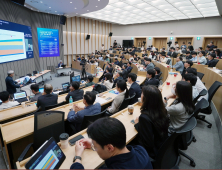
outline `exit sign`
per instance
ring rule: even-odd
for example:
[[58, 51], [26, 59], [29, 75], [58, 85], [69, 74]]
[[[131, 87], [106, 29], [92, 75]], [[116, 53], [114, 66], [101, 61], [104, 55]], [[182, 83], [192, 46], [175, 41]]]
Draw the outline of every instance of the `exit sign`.
[[202, 37], [197, 37], [197, 40], [200, 40], [201, 38]]
[[131, 41], [132, 40], [135, 38], [131, 37]]
[[170, 40], [173, 40], [173, 37], [170, 37]]
[[150, 40], [153, 38], [149, 37], [149, 41]]

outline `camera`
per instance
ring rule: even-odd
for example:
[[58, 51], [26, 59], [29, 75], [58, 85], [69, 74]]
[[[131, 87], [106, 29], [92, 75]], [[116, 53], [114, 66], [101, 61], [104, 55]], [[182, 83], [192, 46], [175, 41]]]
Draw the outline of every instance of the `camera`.
[[170, 42], [167, 42], [168, 46], [170, 47], [172, 43], [172, 41], [168, 41]]

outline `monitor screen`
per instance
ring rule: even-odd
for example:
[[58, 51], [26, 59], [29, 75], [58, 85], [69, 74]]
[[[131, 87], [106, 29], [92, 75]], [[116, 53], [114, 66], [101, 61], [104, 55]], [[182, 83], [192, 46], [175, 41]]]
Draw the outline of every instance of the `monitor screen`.
[[133, 40], [123, 40], [123, 46], [127, 48], [131, 48], [133, 45]]
[[34, 57], [33, 52], [32, 32], [31, 27], [10, 22], [2, 20], [0, 20], [0, 64], [3, 63], [9, 62], [26, 59], [32, 58]]
[[39, 92], [43, 93], [44, 92], [44, 88], [39, 88]]
[[66, 90], [69, 85], [69, 83], [64, 83], [63, 85], [62, 83], [62, 87], [64, 90], [65, 88]]
[[38, 39], [39, 53], [39, 57], [56, 57], [60, 56], [59, 49], [59, 30], [57, 29], [38, 28], [37, 28]]
[[80, 75], [72, 77], [72, 82], [76, 81], [80, 82], [81, 80]]
[[0, 99], [0, 104], [1, 106], [2, 102]]
[[28, 97], [26, 96], [26, 92], [20, 92], [18, 93], [14, 93], [14, 98], [15, 100], [23, 98], [24, 98]]

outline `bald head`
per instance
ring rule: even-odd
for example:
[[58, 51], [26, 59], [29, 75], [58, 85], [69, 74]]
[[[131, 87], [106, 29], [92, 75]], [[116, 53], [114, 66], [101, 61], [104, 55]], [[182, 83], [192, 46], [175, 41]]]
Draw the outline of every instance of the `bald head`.
[[46, 94], [50, 94], [52, 92], [53, 88], [51, 84], [45, 84], [44, 87], [44, 91]]

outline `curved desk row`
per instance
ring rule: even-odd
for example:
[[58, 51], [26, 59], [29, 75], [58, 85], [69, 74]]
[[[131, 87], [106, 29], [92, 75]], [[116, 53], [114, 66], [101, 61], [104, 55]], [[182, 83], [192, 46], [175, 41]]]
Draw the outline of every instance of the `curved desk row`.
[[[126, 129], [127, 143], [128, 143], [137, 135], [137, 131], [135, 130], [134, 125], [130, 122], [133, 118], [134, 119], [140, 115], [140, 107], [137, 103], [133, 105], [135, 106], [133, 115], [129, 115], [128, 113], [128, 109], [125, 109], [111, 116], [116, 118], [121, 121], [124, 125]], [[82, 156], [82, 163], [85, 169], [94, 169], [99, 167], [104, 161], [100, 158], [96, 152], [91, 150], [92, 149], [89, 149], [85, 150]], [[72, 163], [74, 155], [75, 155], [75, 146], [68, 146], [68, 148], [62, 150], [66, 156], [65, 160], [61, 166], [60, 169], [69, 169]], [[168, 86], [164, 84], [163, 88], [162, 89], [162, 93], [163, 97], [169, 94], [172, 87], [172, 84], [178, 82], [176, 81], [180, 81], [182, 77], [181, 78], [180, 74], [176, 77], [172, 76], [174, 75], [169, 75], [167, 79], [167, 81], [171, 82], [169, 86]], [[18, 169], [24, 169], [24, 166], [30, 158], [27, 159], [21, 162], [17, 162], [16, 164]], [[87, 138], [87, 136], [86, 129], [70, 137], [70, 139], [77, 136], [81, 134], [82, 135]], [[173, 102], [172, 98], [170, 101], [169, 99], [169, 104]]]

